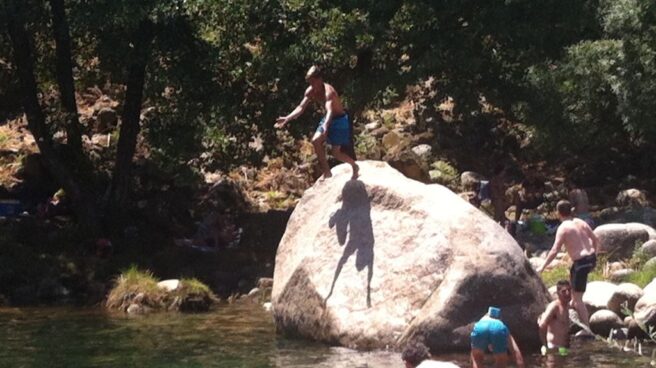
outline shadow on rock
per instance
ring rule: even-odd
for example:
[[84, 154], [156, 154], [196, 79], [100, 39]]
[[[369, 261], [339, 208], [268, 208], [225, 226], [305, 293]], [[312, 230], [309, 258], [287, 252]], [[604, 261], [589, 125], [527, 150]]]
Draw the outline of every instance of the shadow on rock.
[[342, 207], [332, 214], [329, 221], [329, 228], [335, 228], [337, 239], [340, 245], [345, 245], [344, 251], [337, 265], [329, 294], [325, 298], [324, 303], [331, 297], [337, 280], [346, 262], [352, 255], [356, 253], [356, 270], [361, 271], [366, 267], [368, 268], [366, 301], [368, 307], [371, 307], [371, 292], [370, 288], [373, 275], [374, 247], [375, 242], [373, 233], [371, 217], [371, 202], [363, 182], [358, 180], [348, 180], [341, 191]]

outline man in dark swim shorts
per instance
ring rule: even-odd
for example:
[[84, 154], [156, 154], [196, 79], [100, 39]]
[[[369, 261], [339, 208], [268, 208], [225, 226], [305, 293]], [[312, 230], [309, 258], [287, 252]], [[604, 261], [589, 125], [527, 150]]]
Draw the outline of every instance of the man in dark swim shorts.
[[[544, 271], [560, 250], [564, 246], [573, 262], [570, 271], [570, 277], [573, 288], [571, 304], [579, 316], [582, 323], [589, 327], [589, 317], [587, 309], [583, 302], [582, 297], [586, 289], [587, 279], [589, 273], [593, 270], [596, 265], [596, 255], [599, 251], [600, 244], [599, 240], [590, 227], [585, 221], [573, 217], [571, 203], [566, 200], [562, 200], [557, 203], [557, 212], [562, 222], [557, 231], [553, 246], [549, 252], [543, 266], [537, 271], [540, 273]], [[589, 329], [585, 332], [590, 332]]]
[[353, 151], [352, 130], [352, 124], [346, 112], [336, 91], [332, 85], [323, 82], [320, 69], [316, 66], [311, 66], [306, 75], [306, 79], [310, 86], [306, 89], [303, 100], [290, 114], [278, 118], [275, 125], [278, 129], [283, 127], [290, 121], [298, 118], [312, 101], [324, 104], [326, 113], [315, 132], [312, 141], [318, 160], [322, 170], [324, 179], [332, 176], [326, 157], [324, 146], [324, 141], [332, 146], [332, 153], [334, 157], [343, 162], [350, 164], [353, 170], [352, 179], [357, 179], [359, 168], [355, 161], [355, 156]]
[[585, 256], [573, 262], [573, 263], [570, 269], [570, 278], [574, 292], [585, 292], [586, 290], [588, 274], [596, 267], [596, 254], [590, 254], [592, 255]]

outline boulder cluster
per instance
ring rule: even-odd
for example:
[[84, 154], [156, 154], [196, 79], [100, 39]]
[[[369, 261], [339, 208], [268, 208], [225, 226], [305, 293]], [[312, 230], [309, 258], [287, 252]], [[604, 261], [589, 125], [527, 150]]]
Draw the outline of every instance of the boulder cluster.
[[539, 344], [536, 321], [549, 299], [546, 289], [515, 240], [497, 223], [447, 188], [437, 184], [428, 185], [409, 179], [384, 162], [362, 161], [359, 180], [350, 180], [350, 169], [346, 164], [333, 168], [333, 178], [318, 182], [306, 192], [292, 214], [277, 251], [272, 294], [272, 312], [278, 330], [285, 333], [358, 349], [403, 347], [409, 340], [422, 339], [432, 352], [460, 350], [469, 348], [469, 335], [474, 324], [493, 305], [501, 308], [504, 321], [521, 344]]

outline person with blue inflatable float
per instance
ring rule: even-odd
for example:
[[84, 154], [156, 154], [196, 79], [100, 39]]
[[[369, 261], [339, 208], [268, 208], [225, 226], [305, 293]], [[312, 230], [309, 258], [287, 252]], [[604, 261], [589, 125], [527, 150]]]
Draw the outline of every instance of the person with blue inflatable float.
[[501, 320], [501, 312], [500, 308], [490, 306], [487, 313], [474, 326], [470, 336], [471, 340], [471, 358], [473, 368], [480, 368], [484, 367], [485, 353], [491, 353], [494, 358], [496, 368], [502, 368], [507, 366], [508, 362], [508, 351], [513, 355], [517, 367], [524, 368], [524, 362], [522, 354], [519, 348], [506, 325]]

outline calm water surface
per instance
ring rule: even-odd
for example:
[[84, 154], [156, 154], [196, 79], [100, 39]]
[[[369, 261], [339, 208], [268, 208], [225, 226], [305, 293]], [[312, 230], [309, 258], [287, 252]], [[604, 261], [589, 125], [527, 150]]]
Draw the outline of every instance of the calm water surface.
[[[106, 313], [99, 309], [53, 308], [0, 309], [0, 368], [27, 367], [137, 367], [141, 368], [162, 367], [284, 367], [300, 368], [403, 367], [399, 353], [381, 351], [364, 353], [307, 342], [286, 339], [276, 335], [270, 316], [258, 305], [223, 305], [218, 310], [208, 314], [188, 315], [170, 314], [133, 317]], [[527, 356], [527, 367], [583, 367], [588, 368], [649, 367], [649, 360], [632, 353], [623, 353], [598, 341], [575, 344], [575, 352], [563, 360], [549, 361], [536, 355]], [[463, 367], [470, 367], [466, 355], [450, 355], [439, 358], [455, 362]]]

